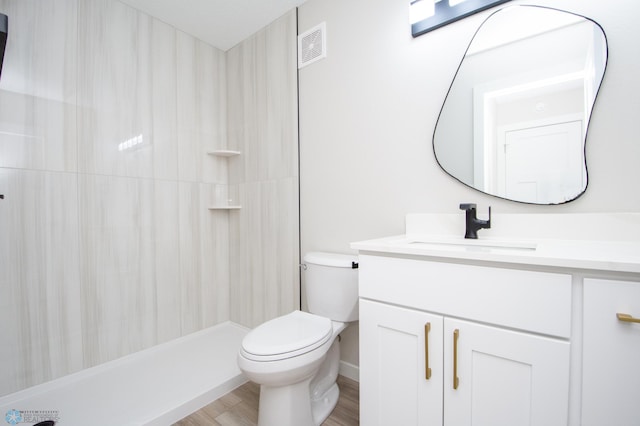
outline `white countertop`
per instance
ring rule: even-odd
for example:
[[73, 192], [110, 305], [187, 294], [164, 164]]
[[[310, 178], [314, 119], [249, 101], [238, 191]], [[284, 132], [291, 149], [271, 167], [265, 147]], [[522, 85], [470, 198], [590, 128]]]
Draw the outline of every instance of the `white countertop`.
[[364, 252], [369, 252], [475, 261], [492, 262], [638, 274], [640, 270], [640, 214], [626, 214], [502, 215], [494, 215], [491, 230], [479, 230], [477, 240], [464, 239], [464, 217], [459, 215], [407, 214], [407, 234], [352, 243], [351, 248]]
[[489, 238], [474, 240], [466, 240], [461, 237], [457, 239], [450, 236], [441, 236], [429, 235], [408, 237], [404, 235], [351, 243], [351, 248], [364, 252], [371, 252], [455, 259], [555, 267], [617, 272], [640, 273], [640, 242], [571, 240], [513, 240]]

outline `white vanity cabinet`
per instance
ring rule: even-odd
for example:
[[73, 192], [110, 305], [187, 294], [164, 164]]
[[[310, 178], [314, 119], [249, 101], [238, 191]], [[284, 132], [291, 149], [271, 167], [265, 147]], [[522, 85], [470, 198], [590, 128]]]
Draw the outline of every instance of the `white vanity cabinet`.
[[360, 390], [361, 406], [360, 421], [362, 425], [441, 425], [443, 416], [442, 411], [443, 393], [443, 317], [419, 311], [361, 299], [359, 308], [360, 318]]
[[[445, 319], [444, 394], [444, 425], [484, 425], [488, 426], [531, 425], [566, 425], [568, 416], [569, 368], [569, 342], [483, 325], [466, 321]], [[457, 387], [452, 386], [457, 381]]]
[[[583, 341], [582, 424], [586, 426], [614, 425], [619, 426], [640, 425], [640, 324], [632, 321], [640, 317], [640, 282], [586, 278], [584, 282]], [[632, 317], [619, 319], [617, 314], [626, 314]]]
[[546, 426], [567, 424], [569, 405], [571, 302], [571, 275], [491, 267], [406, 258], [360, 254], [360, 374], [361, 422], [363, 426], [397, 424], [408, 425], [467, 425], [508, 426], [524, 424]]

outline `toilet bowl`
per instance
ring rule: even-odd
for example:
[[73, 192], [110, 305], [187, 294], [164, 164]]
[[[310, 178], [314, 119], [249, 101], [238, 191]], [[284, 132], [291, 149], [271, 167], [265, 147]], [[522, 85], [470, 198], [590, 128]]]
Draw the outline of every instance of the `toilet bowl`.
[[237, 357], [238, 366], [248, 379], [260, 385], [259, 426], [319, 426], [329, 415], [337, 403], [339, 391], [336, 381], [339, 369], [340, 353], [338, 336], [347, 326], [349, 322], [357, 319], [357, 257], [324, 253], [310, 253], [305, 257], [307, 293], [313, 295], [315, 301], [307, 303], [318, 312], [310, 313], [298, 310], [266, 322], [249, 332], [245, 337]]
[[[338, 396], [336, 381], [339, 365], [339, 343], [336, 337], [347, 325], [326, 318], [300, 311], [296, 311], [270, 321], [253, 330], [251, 336], [256, 338], [244, 343], [238, 355], [238, 365], [248, 379], [260, 385], [259, 426], [279, 425], [319, 425], [327, 418], [337, 402]], [[277, 337], [277, 342], [266, 343], [267, 336]], [[260, 349], [261, 353], [256, 354], [252, 349]]]

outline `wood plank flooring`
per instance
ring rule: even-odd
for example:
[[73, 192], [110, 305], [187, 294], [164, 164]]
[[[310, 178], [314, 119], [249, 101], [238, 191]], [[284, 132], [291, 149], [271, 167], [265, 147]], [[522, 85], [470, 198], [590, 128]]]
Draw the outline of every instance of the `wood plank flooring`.
[[[252, 382], [248, 382], [187, 417], [174, 424], [174, 426], [257, 426], [258, 416], [259, 386]], [[359, 383], [339, 375], [337, 382], [340, 389], [340, 396], [336, 407], [329, 417], [322, 426], [359, 426]]]

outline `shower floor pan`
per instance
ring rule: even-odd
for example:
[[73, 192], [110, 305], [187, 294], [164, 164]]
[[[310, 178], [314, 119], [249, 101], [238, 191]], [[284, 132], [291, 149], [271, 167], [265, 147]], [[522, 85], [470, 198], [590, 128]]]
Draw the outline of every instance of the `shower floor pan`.
[[21, 411], [25, 416], [49, 413], [58, 418], [55, 426], [101, 425], [142, 426], [167, 426], [183, 418], [246, 382], [236, 364], [236, 356], [242, 340], [248, 329], [230, 322], [226, 322], [107, 363], [5, 396], [0, 399], [0, 414], [4, 416]]

